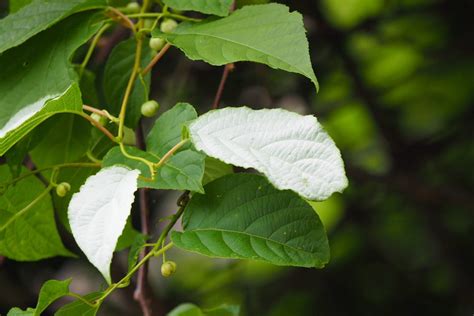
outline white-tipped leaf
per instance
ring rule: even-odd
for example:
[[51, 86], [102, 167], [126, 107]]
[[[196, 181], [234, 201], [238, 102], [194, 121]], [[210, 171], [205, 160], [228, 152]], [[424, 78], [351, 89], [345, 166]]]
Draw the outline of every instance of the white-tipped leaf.
[[103, 169], [94, 176], [89, 177], [78, 193], [74, 194], [69, 205], [68, 216], [71, 229], [76, 242], [92, 264], [100, 271], [109, 284], [111, 283], [110, 272], [110, 265], [117, 242], [126, 224], [134, 198], [134, 193], [137, 189], [137, 182], [140, 171], [117, 166]]
[[190, 136], [197, 149], [202, 150], [208, 155], [234, 165], [246, 168], [253, 168], [261, 172], [279, 189], [290, 189], [311, 200], [322, 200], [328, 198], [332, 193], [342, 191], [348, 184], [340, 152], [331, 138], [323, 129], [314, 116], [304, 116], [281, 109], [270, 109], [254, 110], [244, 107], [238, 108], [228, 108], [212, 111], [200, 117], [189, 125]]

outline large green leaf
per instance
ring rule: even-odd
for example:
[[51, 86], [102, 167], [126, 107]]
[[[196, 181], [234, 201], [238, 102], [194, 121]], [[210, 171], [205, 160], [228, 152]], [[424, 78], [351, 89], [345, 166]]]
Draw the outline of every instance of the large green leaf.
[[25, 6], [30, 4], [33, 1], [31, 0], [10, 0], [9, 3], [9, 12], [10, 14], [14, 13], [18, 11]]
[[181, 10], [187, 10], [194, 11], [221, 16], [227, 16], [229, 13], [232, 0], [202, 0], [198, 1], [192, 0], [164, 0], [163, 2], [167, 5], [174, 9]]
[[36, 126], [54, 114], [63, 112], [78, 113], [82, 112], [82, 103], [80, 91], [76, 83], [77, 75], [70, 63], [70, 58], [73, 52], [96, 32], [101, 23], [96, 22], [96, 18], [86, 13], [81, 13], [73, 16], [60, 23], [56, 26], [34, 37], [26, 43], [20, 46], [9, 50], [0, 56], [0, 156]]
[[[115, 147], [107, 153], [102, 162], [103, 166], [124, 165], [133, 169], [137, 169], [141, 171], [141, 176], [138, 183], [139, 188], [167, 189], [172, 190], [188, 190], [198, 192], [203, 192], [202, 183], [201, 185], [204, 172], [204, 165], [205, 155], [191, 149], [187, 149], [176, 153], [161, 167], [157, 171], [154, 181], [147, 181], [142, 178], [151, 178], [149, 169], [144, 163], [127, 158], [122, 154], [119, 147]], [[145, 158], [154, 163], [158, 162], [161, 158], [151, 153], [142, 151], [134, 147], [126, 147], [127, 153], [140, 157]]]
[[155, 122], [153, 127], [149, 133], [146, 139], [147, 150], [160, 157], [164, 155], [181, 140], [181, 137], [183, 126], [189, 122], [197, 118], [197, 114], [193, 106], [187, 103], [178, 103], [172, 108], [161, 115]]
[[[16, 215], [38, 197], [45, 189], [41, 181], [34, 177], [28, 177], [14, 185], [9, 187], [0, 197], [0, 254], [9, 258], [20, 261], [33, 261], [60, 255], [65, 256], [72, 255], [69, 251], [65, 249], [60, 239], [55, 223], [52, 203], [50, 195], [47, 194], [29, 209], [21, 215]], [[0, 178], [2, 182], [8, 182], [11, 178], [10, 173], [7, 166], [0, 166]]]
[[91, 124], [79, 116], [71, 114], [62, 114], [50, 119], [36, 129], [34, 132], [40, 140], [29, 154], [37, 167], [41, 168], [63, 163], [74, 162], [84, 156], [88, 149], [89, 143]]
[[[103, 0], [35, 0], [30, 4], [25, 6], [26, 1], [21, 1], [21, 8], [15, 13], [8, 16], [0, 21], [0, 53], [21, 44], [31, 37], [74, 13], [101, 7], [105, 7], [107, 1]], [[16, 6], [12, 7], [16, 10]]]
[[[104, 72], [103, 81], [104, 94], [107, 105], [107, 109], [113, 114], [118, 116], [120, 111], [122, 101], [133, 67], [135, 59], [136, 41], [134, 37], [117, 44], [112, 51], [107, 61]], [[151, 74], [149, 73], [143, 77], [138, 77], [135, 82], [133, 90], [127, 107], [126, 126], [135, 127], [141, 115], [141, 105], [148, 100]], [[144, 68], [151, 59], [150, 47], [144, 45], [141, 57], [141, 64]]]
[[43, 311], [56, 300], [68, 294], [69, 292], [69, 286], [71, 282], [71, 278], [63, 281], [54, 280], [50, 280], [44, 283], [40, 291], [37, 305], [35, 309], [29, 308], [26, 311], [22, 311], [17, 308], [12, 308], [6, 316], [22, 315], [24, 316], [29, 315], [36, 316], [40, 316]]
[[322, 267], [329, 261], [329, 249], [326, 234], [321, 222], [309, 204], [292, 191], [280, 191], [276, 189], [262, 176], [249, 174], [232, 174], [216, 180], [205, 186], [206, 194], [194, 194], [186, 208], [183, 219], [183, 226], [184, 232], [173, 232], [171, 237], [174, 244], [180, 248], [212, 257], [259, 260], [278, 265], [310, 267]]
[[244, 7], [236, 11], [229, 16], [221, 19], [210, 19], [197, 23], [187, 22], [180, 24], [172, 34], [165, 34], [156, 29], [152, 36], [162, 37], [182, 50], [191, 60], [203, 60], [213, 65], [221, 65], [241, 61], [252, 61], [266, 64], [273, 68], [301, 74], [309, 78], [318, 89], [317, 79], [312, 68], [309, 52], [309, 48], [305, 33], [302, 16], [296, 12], [289, 12], [288, 7], [280, 4], [264, 4]]
[[202, 181], [203, 185], [204, 185], [218, 178], [225, 176], [225, 175], [233, 173], [233, 169], [232, 165], [227, 164], [217, 159], [210, 157], [206, 157], [205, 162], [205, 167], [204, 176]]

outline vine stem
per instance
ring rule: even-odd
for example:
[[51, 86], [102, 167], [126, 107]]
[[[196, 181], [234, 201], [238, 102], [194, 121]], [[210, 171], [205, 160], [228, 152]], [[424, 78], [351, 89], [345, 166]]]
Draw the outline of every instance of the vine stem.
[[130, 19], [130, 18], [119, 10], [113, 7], [108, 7], [108, 10], [114, 13], [118, 18], [119, 19], [116, 19], [119, 23], [123, 21], [122, 25], [132, 30], [134, 34], [136, 32], [135, 28], [135, 24]]
[[118, 118], [115, 117], [108, 112], [109, 111], [98, 109], [97, 108], [87, 105], [83, 105], [83, 110], [93, 113], [95, 113], [107, 118], [108, 119], [113, 122], [118, 122]]
[[112, 24], [107, 23], [99, 29], [99, 30], [94, 37], [83, 61], [80, 66], [79, 71], [79, 78], [81, 78], [84, 70], [87, 65], [100, 38], [103, 34], [111, 25]]
[[181, 21], [198, 22], [202, 21], [202, 19], [193, 18], [178, 14], [168, 13], [170, 12], [166, 12], [162, 13], [143, 13], [127, 14], [126, 16], [129, 18], [155, 18], [163, 16], [164, 17], [168, 17], [176, 19]]
[[[148, 271], [148, 263], [146, 263], [139, 268], [137, 277], [136, 286], [133, 296], [135, 300], [139, 303], [144, 316], [152, 316], [152, 309], [151, 304], [152, 300], [149, 294], [149, 288], [147, 287]], [[149, 236], [149, 213], [148, 188], [141, 188], [139, 191], [139, 206], [140, 210], [141, 232], [144, 236]], [[142, 121], [139, 122], [136, 132], [136, 141], [139, 149], [146, 150], [146, 144], [144, 140]], [[149, 245], [144, 245], [143, 249], [140, 252], [140, 261], [147, 254]]]
[[160, 235], [158, 239], [154, 244], [153, 249], [144, 256], [119, 282], [113, 284], [104, 292], [102, 296], [95, 301], [94, 306], [99, 306], [105, 298], [111, 294], [114, 290], [121, 287], [122, 285], [127, 284], [135, 272], [151, 258], [163, 254], [173, 246], [172, 242], [164, 246], [162, 246], [165, 240], [169, 233], [183, 213], [189, 199], [189, 191], [186, 191], [180, 198], [178, 201], [179, 207], [178, 211], [171, 217], [170, 221]]
[[[223, 73], [215, 96], [214, 101], [211, 108], [216, 110], [219, 106], [223, 92], [229, 73], [235, 69], [235, 67], [234, 63], [229, 63], [231, 64], [226, 64], [224, 67]], [[230, 12], [236, 11], [235, 10], [236, 6], [236, 2], [237, 1], [233, 0], [230, 8]]]
[[98, 129], [103, 133], [112, 141], [116, 144], [117, 140], [112, 133], [99, 123], [90, 116], [85, 113], [78, 114], [90, 122], [92, 125]]
[[146, 75], [153, 67], [163, 56], [168, 50], [171, 46], [168, 42], [160, 51], [150, 62], [145, 68], [142, 72], [142, 75]]
[[10, 185], [15, 183], [25, 178], [45, 171], [54, 169], [71, 168], [100, 168], [102, 164], [98, 163], [63, 163], [65, 164], [60, 164], [43, 168], [34, 170], [20, 176], [4, 184], [5, 185]]
[[176, 151], [189, 141], [189, 139], [186, 139], [182, 140], [172, 148], [161, 158], [159, 162], [154, 165], [155, 168], [157, 169], [163, 165]]
[[234, 71], [235, 65], [232, 63], [225, 65], [221, 79], [216, 93], [212, 107], [212, 109], [217, 109], [220, 103], [225, 85], [226, 82], [229, 74], [233, 69]]

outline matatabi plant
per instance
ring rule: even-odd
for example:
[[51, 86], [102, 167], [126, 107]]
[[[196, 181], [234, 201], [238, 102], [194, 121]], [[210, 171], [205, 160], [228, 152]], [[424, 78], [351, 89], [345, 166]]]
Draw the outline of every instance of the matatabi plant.
[[[319, 87], [311, 64], [302, 16], [281, 4], [248, 5], [236, 10], [231, 0], [198, 1], [172, 0], [132, 2], [97, 0], [33, 0], [15, 6], [16, 11], [0, 21], [0, 155], [5, 163], [0, 166], [0, 255], [16, 261], [34, 261], [55, 256], [75, 256], [63, 244], [56, 227], [54, 210], [91, 264], [102, 274], [108, 286], [103, 290], [83, 296], [69, 291], [70, 280], [51, 280], [43, 284], [36, 307], [25, 310], [15, 307], [7, 315], [39, 315], [53, 302], [63, 296], [73, 296], [77, 300], [58, 309], [56, 315], [95, 315], [104, 300], [114, 291], [130, 284], [134, 275], [154, 257], [162, 256], [172, 247], [212, 257], [259, 260], [277, 265], [322, 268], [329, 260], [328, 242], [323, 225], [308, 201], [323, 200], [348, 186], [340, 153], [332, 140], [313, 116], [304, 116], [281, 109], [254, 110], [247, 107], [231, 107], [214, 110], [199, 116], [191, 104], [179, 103], [159, 116], [146, 137], [141, 136], [140, 116], [155, 117], [159, 103], [149, 100], [150, 70], [173, 45], [193, 60], [200, 60], [216, 66], [246, 61], [265, 64], [273, 68], [303, 75]], [[137, 189], [146, 198], [146, 189], [183, 191], [177, 210], [156, 240], [150, 240], [146, 215], [142, 215], [142, 232], [135, 231], [129, 220]], [[101, 71], [102, 83], [95, 83], [95, 74], [87, 66], [100, 39], [116, 29], [129, 28], [130, 37], [115, 45]], [[110, 266], [114, 251], [129, 248], [129, 270], [120, 280], [111, 280]], [[182, 315], [190, 310], [204, 316], [209, 312], [191, 304], [183, 304], [169, 314]], [[212, 315], [238, 315], [238, 307], [225, 305], [212, 310]], [[161, 269], [163, 276], [171, 276], [177, 267], [174, 262], [165, 260]], [[182, 14], [187, 10], [213, 16], [199, 20]], [[234, 173], [230, 165], [252, 169], [258, 172]], [[151, 314], [145, 298], [138, 297], [144, 314]], [[24, 167], [25, 156], [36, 167]], [[176, 222], [181, 219], [182, 229], [174, 229]], [[139, 289], [146, 278], [137, 280]], [[218, 91], [215, 109], [222, 91]], [[122, 2], [123, 8], [111, 3]]]

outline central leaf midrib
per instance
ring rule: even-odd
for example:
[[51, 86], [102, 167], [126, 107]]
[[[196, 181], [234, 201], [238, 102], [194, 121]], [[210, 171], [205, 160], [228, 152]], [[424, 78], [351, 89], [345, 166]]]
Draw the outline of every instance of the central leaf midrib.
[[266, 238], [265, 237], [252, 234], [248, 233], [244, 233], [240, 231], [236, 231], [227, 229], [215, 228], [207, 228], [203, 229], [194, 229], [182, 232], [184, 233], [184, 234], [188, 232], [207, 232], [211, 231], [224, 232], [236, 234], [240, 234], [245, 235], [277, 244], [295, 251], [300, 252], [314, 256], [315, 254], [311, 252], [301, 249], [296, 248], [292, 246], [285, 244], [281, 242]]

